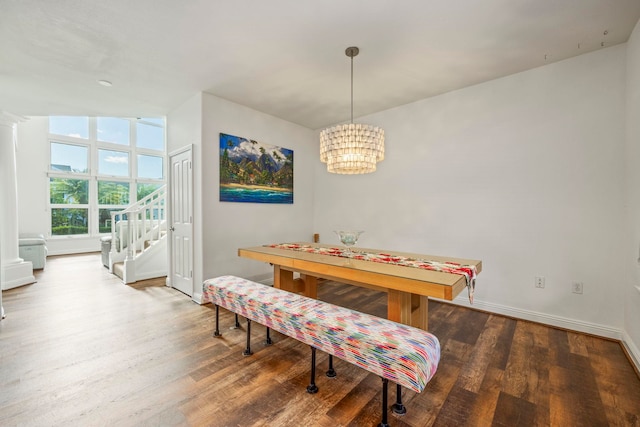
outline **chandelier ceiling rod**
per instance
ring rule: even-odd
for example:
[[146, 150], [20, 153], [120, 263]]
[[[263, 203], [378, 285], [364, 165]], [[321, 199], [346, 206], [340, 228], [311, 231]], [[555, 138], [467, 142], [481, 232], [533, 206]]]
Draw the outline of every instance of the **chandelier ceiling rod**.
[[359, 48], [355, 47], [350, 47], [346, 49], [345, 54], [349, 57], [351, 58], [351, 113], [351, 118], [350, 123], [353, 123], [353, 74], [354, 76], [353, 67], [353, 62], [354, 64], [353, 58], [358, 55], [359, 51]]

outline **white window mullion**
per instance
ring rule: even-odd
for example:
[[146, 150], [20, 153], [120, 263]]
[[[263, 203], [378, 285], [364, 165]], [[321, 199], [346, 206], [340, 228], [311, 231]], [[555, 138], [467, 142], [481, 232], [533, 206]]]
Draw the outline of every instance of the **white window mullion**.
[[89, 187], [89, 205], [90, 213], [89, 218], [90, 236], [96, 236], [99, 234], [98, 213], [98, 200], [97, 185], [98, 163], [97, 156], [98, 158], [97, 147], [97, 117], [90, 117], [89, 122], [89, 132], [91, 145], [90, 150], [91, 176]]
[[[136, 119], [132, 119], [130, 127], [131, 137], [132, 144], [131, 142], [130, 167], [130, 177], [133, 183], [137, 176], [138, 166], [137, 155], [138, 151], [137, 142], [137, 136]], [[135, 196], [132, 201], [136, 201]]]
[[97, 178], [94, 176], [92, 176], [89, 183], [89, 209], [90, 213], [89, 218], [89, 228], [91, 236], [95, 236], [99, 234], [97, 216], [98, 218], [98, 203], [97, 182]]
[[97, 176], [97, 154], [96, 150], [97, 138], [97, 121], [96, 117], [89, 117], [89, 131], [90, 153], [90, 164], [91, 164], [89, 173], [93, 176]]

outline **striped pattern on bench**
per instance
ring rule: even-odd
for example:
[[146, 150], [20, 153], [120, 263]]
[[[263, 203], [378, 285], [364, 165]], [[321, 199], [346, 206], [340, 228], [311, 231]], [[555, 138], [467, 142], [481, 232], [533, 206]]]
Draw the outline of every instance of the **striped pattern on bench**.
[[222, 276], [203, 282], [203, 298], [205, 302], [211, 302], [270, 328], [358, 366], [416, 392], [421, 392], [435, 373], [440, 357], [440, 344], [435, 336], [423, 330], [306, 297], [233, 276]]

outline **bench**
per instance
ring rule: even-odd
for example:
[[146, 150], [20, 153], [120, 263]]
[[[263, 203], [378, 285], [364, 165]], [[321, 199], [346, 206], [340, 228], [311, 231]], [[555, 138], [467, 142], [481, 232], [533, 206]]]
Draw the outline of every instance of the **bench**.
[[315, 350], [319, 349], [329, 354], [329, 367], [328, 376], [335, 376], [332, 360], [332, 355], [382, 377], [383, 393], [382, 426], [387, 426], [387, 383], [391, 381], [397, 383], [397, 399], [392, 408], [399, 415], [406, 412], [401, 400], [401, 386], [420, 393], [435, 373], [440, 357], [440, 344], [435, 336], [423, 330], [278, 289], [233, 276], [222, 276], [204, 281], [203, 287], [203, 300], [216, 305], [216, 323], [214, 336], [219, 336], [219, 306], [237, 314], [242, 316], [247, 319], [247, 346], [243, 354], [250, 355], [250, 322], [255, 321], [267, 327], [267, 344], [271, 343], [268, 330], [272, 329], [311, 346], [312, 353], [311, 381], [306, 391], [314, 394], [318, 390], [315, 384]]

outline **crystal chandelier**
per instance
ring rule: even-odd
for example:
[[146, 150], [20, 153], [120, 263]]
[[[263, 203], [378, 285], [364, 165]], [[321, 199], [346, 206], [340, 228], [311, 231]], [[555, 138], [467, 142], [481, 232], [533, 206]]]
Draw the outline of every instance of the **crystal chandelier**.
[[329, 173], [350, 174], [361, 174], [374, 172], [376, 168], [376, 163], [384, 159], [384, 131], [380, 128], [369, 125], [353, 123], [353, 57], [358, 55], [359, 51], [358, 47], [348, 47], [344, 53], [351, 58], [351, 123], [334, 126], [323, 130], [320, 134], [320, 153], [321, 161], [327, 164], [327, 169]]

